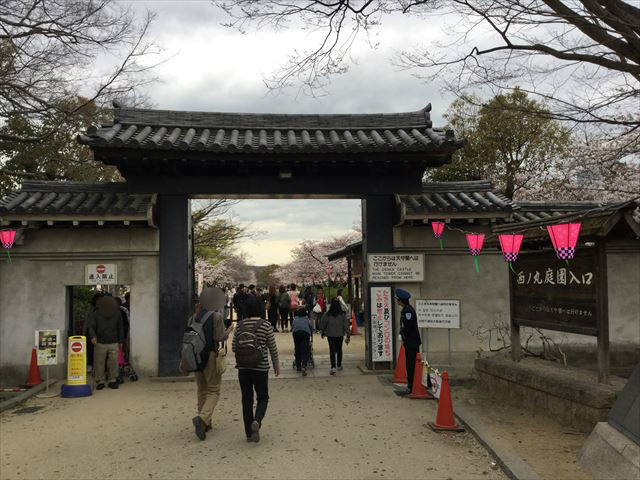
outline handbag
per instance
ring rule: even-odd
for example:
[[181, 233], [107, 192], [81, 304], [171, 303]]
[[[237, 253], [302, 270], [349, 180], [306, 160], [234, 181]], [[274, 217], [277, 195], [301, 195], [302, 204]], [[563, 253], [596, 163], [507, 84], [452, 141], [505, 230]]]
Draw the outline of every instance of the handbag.
[[224, 374], [226, 370], [226, 364], [227, 346], [225, 341], [224, 345], [224, 349], [220, 348], [216, 355], [216, 374], [220, 375]]
[[322, 313], [322, 308], [320, 304], [319, 303], [315, 303], [317, 304], [313, 307], [313, 312], [318, 314], [321, 313]]

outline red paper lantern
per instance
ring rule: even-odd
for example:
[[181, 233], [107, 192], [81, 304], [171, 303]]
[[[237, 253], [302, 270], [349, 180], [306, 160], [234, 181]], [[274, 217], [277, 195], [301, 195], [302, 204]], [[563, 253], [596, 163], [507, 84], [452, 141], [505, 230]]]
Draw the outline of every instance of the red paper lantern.
[[502, 234], [498, 235], [502, 252], [505, 260], [509, 263], [509, 267], [513, 272], [512, 262], [516, 261], [524, 236], [523, 234]]
[[433, 221], [431, 222], [433, 233], [434, 233], [434, 237], [439, 240], [440, 248], [443, 249], [443, 243], [441, 238], [444, 230], [445, 224], [444, 222], [437, 221]]
[[567, 224], [547, 225], [547, 229], [558, 258], [564, 260], [573, 259], [577, 242], [581, 225], [580, 223]]
[[0, 242], [7, 251], [8, 258], [11, 262], [11, 259], [9, 251], [12, 247], [14, 243], [16, 234], [16, 230], [2, 230], [0, 233]]
[[476, 272], [479, 272], [479, 268], [478, 257], [481, 253], [485, 236], [484, 234], [467, 233], [466, 236], [467, 243], [471, 254], [474, 258]]

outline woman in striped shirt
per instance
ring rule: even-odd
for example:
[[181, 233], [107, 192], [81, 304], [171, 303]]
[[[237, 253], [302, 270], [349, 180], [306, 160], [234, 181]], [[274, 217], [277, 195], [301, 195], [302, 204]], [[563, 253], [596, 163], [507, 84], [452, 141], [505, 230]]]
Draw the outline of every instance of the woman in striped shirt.
[[[269, 397], [268, 393], [269, 353], [270, 353], [275, 375], [279, 376], [280, 371], [276, 341], [272, 325], [266, 320], [261, 318], [263, 310], [259, 300], [253, 296], [248, 296], [244, 307], [246, 316], [238, 325], [235, 331], [231, 349], [236, 352], [239, 336], [244, 332], [251, 332], [256, 325], [256, 321], [261, 323], [256, 331], [257, 342], [262, 354], [261, 361], [253, 368], [237, 367], [242, 396], [243, 417], [247, 442], [259, 442], [259, 433], [267, 408]], [[255, 389], [257, 400], [255, 414], [253, 408], [253, 393]]]

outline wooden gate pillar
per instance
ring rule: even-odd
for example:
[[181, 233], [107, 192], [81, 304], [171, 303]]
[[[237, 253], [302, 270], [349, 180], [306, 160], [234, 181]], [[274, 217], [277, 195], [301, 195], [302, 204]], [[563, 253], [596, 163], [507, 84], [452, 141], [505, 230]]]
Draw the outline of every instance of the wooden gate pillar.
[[[364, 311], [366, 330], [366, 338], [365, 340], [367, 369], [391, 369], [398, 353], [395, 347], [396, 328], [394, 320], [392, 331], [393, 335], [392, 344], [394, 348], [393, 354], [394, 358], [392, 362], [372, 362], [371, 314], [372, 310], [370, 286], [368, 279], [368, 253], [393, 253], [393, 235], [395, 200], [393, 195], [366, 195], [362, 201], [363, 257], [362, 290], [365, 307]], [[384, 287], [391, 287], [393, 296], [393, 285], [389, 283], [376, 283], [375, 286]], [[392, 308], [393, 313], [396, 308]]]
[[158, 200], [159, 249], [159, 313], [158, 376], [172, 376], [180, 374], [179, 367], [182, 338], [186, 323], [192, 309], [193, 283], [191, 215], [189, 197], [185, 195], [159, 195]]

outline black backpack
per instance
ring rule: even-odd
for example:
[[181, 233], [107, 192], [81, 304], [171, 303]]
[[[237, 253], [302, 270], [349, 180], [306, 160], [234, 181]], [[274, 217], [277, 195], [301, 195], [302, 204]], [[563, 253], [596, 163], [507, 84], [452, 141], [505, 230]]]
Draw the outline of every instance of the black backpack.
[[236, 349], [235, 353], [237, 368], [257, 368], [263, 359], [263, 351], [258, 338], [257, 331], [265, 320], [263, 319], [258, 319], [251, 330], [246, 329], [243, 322], [240, 322], [239, 329], [236, 335]]

